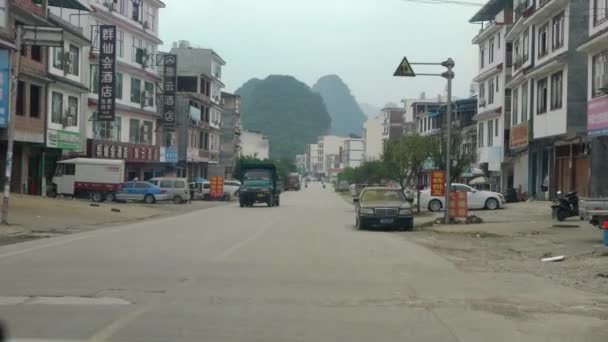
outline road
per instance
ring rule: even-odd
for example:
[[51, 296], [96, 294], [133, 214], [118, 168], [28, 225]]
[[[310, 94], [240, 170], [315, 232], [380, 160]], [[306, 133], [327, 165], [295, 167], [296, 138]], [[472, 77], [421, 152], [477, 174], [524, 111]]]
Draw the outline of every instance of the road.
[[549, 281], [524, 274], [463, 272], [431, 251], [408, 241], [409, 232], [354, 231], [352, 206], [331, 191], [313, 183], [309, 188], [283, 194], [280, 208], [239, 208], [236, 204], [188, 213], [181, 216], [108, 228], [90, 232], [0, 247], [0, 318], [6, 321], [14, 341], [43, 340], [70, 341], [350, 341], [606, 341], [608, 335], [606, 310], [607, 298], [559, 286]]

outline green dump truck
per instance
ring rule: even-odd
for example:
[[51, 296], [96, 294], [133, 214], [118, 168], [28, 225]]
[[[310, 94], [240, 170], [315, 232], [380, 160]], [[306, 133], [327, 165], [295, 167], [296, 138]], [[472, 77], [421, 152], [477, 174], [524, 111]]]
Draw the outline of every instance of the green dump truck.
[[246, 164], [241, 167], [241, 186], [239, 190], [239, 201], [240, 207], [251, 206], [257, 203], [265, 203], [270, 207], [280, 205], [280, 188], [278, 182], [278, 173], [275, 165], [271, 163], [256, 164]]

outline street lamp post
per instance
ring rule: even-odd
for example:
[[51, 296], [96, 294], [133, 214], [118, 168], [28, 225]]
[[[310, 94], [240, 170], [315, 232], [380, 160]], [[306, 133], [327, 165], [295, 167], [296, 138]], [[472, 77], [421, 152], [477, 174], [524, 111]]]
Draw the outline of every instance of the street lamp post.
[[[410, 63], [405, 56], [393, 76], [409, 77], [424, 76], [439, 76], [447, 79], [447, 110], [446, 127], [447, 131], [446, 148], [446, 178], [445, 197], [444, 201], [445, 205], [444, 212], [444, 220], [445, 224], [450, 224], [449, 208], [450, 204], [451, 180], [451, 133], [452, 101], [452, 80], [455, 76], [453, 70], [455, 64], [452, 58], [450, 58], [440, 63]], [[416, 74], [411, 67], [411, 65], [439, 65], [448, 68], [446, 72], [440, 74], [426, 73], [420, 73]]]

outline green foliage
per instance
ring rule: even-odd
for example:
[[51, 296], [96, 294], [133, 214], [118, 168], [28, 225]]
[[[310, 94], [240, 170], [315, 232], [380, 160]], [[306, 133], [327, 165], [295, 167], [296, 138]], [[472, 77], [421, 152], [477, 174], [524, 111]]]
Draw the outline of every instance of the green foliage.
[[[450, 157], [451, 163], [450, 178], [450, 183], [454, 182], [459, 177], [464, 173], [474, 164], [478, 162], [478, 155], [476, 150], [472, 149], [468, 151], [464, 151], [463, 136], [461, 130], [457, 128], [453, 128], [451, 133], [450, 146], [451, 146]], [[446, 158], [447, 154], [446, 143], [448, 139], [446, 130], [442, 130], [439, 134], [433, 137], [434, 141], [433, 143], [436, 147], [430, 156], [437, 168], [442, 170], [446, 170]]]
[[413, 185], [416, 178], [422, 172], [424, 163], [428, 157], [436, 154], [437, 146], [433, 137], [427, 136], [414, 135], [403, 135], [396, 140], [390, 140], [385, 144], [382, 159], [384, 163], [388, 176], [392, 179], [398, 180], [402, 188]]
[[342, 172], [338, 174], [338, 181], [346, 180], [349, 184], [358, 183], [364, 183], [369, 184], [380, 183], [384, 180], [389, 178], [385, 164], [381, 161], [371, 161], [363, 163], [360, 167], [354, 168], [345, 168]]
[[336, 135], [347, 136], [351, 134], [361, 135], [363, 124], [366, 119], [366, 117], [347, 86], [338, 75], [327, 75], [320, 78], [313, 87], [312, 89], [320, 94], [324, 101], [331, 118], [331, 133]]
[[292, 160], [296, 154], [304, 153], [306, 144], [317, 142], [317, 137], [326, 134], [329, 130], [331, 120], [321, 96], [313, 91], [305, 84], [290, 76], [272, 75], [263, 80], [253, 79], [247, 82], [235, 92], [241, 96], [242, 104], [242, 122], [245, 129], [253, 131], [259, 131], [269, 137], [271, 158]]

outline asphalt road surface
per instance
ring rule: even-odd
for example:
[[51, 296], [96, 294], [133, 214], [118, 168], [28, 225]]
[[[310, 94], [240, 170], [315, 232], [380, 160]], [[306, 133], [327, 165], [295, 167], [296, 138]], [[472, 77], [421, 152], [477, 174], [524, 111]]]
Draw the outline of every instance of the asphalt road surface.
[[[0, 319], [5, 320], [14, 341], [42, 340], [47, 341], [260, 341], [559, 341], [608, 341], [607, 314], [600, 308], [606, 306], [607, 298], [559, 286], [549, 281], [527, 275], [503, 273], [465, 273], [432, 252], [409, 241], [407, 232], [355, 231], [352, 207], [330, 189], [313, 183], [307, 189], [282, 194], [281, 207], [238, 208], [237, 204], [203, 210], [175, 217], [121, 226], [67, 236], [0, 247]], [[538, 267], [554, 267], [558, 264], [542, 264]]]

